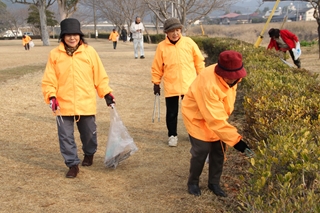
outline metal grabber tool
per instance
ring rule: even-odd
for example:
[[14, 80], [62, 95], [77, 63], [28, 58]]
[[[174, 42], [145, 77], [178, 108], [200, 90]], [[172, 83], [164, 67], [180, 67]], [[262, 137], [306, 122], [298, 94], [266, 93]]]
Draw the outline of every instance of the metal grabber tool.
[[60, 118], [62, 123], [64, 123], [63, 119], [60, 112], [60, 107], [58, 106], [56, 111], [54, 113], [56, 117], [58, 125], [60, 126], [59, 118]]
[[[158, 122], [160, 122], [160, 96], [161, 95], [157, 94], [156, 93], [154, 103], [153, 114], [152, 119], [152, 123], [154, 123], [155, 116], [156, 112], [156, 108], [158, 108]], [[158, 102], [158, 107], [156, 106], [157, 104]]]

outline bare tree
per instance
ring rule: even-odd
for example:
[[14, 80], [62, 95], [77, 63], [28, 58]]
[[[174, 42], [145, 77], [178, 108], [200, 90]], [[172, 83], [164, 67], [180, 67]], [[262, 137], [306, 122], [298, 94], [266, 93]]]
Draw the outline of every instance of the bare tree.
[[185, 26], [185, 30], [193, 23], [198, 20], [204, 17], [214, 10], [221, 9], [228, 7], [233, 4], [239, 1], [237, 0], [168, 0], [170, 1], [164, 0], [144, 0], [144, 1], [152, 12], [153, 12], [162, 23], [167, 19], [171, 17], [175, 17], [179, 19], [181, 23]]
[[10, 11], [9, 9], [6, 17], [5, 20], [7, 23], [8, 28], [14, 35], [16, 39], [17, 37], [19, 28], [25, 25], [26, 24], [26, 20], [28, 16], [28, 12], [27, 9], [20, 9], [16, 10], [12, 9]]
[[106, 18], [116, 26], [121, 29], [121, 26], [127, 24], [129, 27], [132, 21], [133, 22], [136, 16], [144, 17], [147, 8], [143, 1], [144, 0], [96, 0], [97, 2], [98, 7], [98, 11]]
[[56, 0], [9, 0], [13, 3], [25, 4], [29, 5], [33, 4], [37, 7], [39, 11], [41, 28], [41, 33], [42, 41], [44, 46], [48, 46], [50, 45], [49, 36], [47, 28], [47, 21], [46, 14], [45, 12], [47, 8], [53, 4]]
[[320, 58], [320, 10], [319, 12], [320, 6], [320, 0], [311, 0], [313, 1], [309, 1], [313, 7], [314, 9], [314, 13], [313, 15], [316, 20], [318, 25], [317, 29], [318, 35], [318, 44], [319, 60]]
[[79, 4], [79, 0], [56, 0], [58, 4], [58, 8], [60, 16], [60, 20], [65, 20], [63, 19], [70, 17], [75, 11], [76, 13], [77, 7], [78, 2]]

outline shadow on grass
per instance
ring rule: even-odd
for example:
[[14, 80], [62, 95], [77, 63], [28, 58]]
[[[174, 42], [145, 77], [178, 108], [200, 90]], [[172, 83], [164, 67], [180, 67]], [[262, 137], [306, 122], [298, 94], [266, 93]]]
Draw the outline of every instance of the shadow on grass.
[[0, 70], [0, 82], [5, 82], [11, 79], [19, 78], [20, 77], [27, 74], [37, 72], [40, 70], [44, 70], [45, 69], [45, 65], [44, 64], [42, 65], [38, 64], [40, 65], [29, 65], [17, 67]]

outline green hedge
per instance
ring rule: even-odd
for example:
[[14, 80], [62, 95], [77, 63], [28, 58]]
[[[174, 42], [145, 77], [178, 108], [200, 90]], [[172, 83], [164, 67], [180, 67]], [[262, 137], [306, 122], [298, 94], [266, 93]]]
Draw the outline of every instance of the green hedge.
[[[233, 39], [219, 38], [193, 38], [199, 46], [208, 56], [207, 64], [216, 63], [219, 53], [225, 50], [235, 50], [243, 53], [244, 65], [249, 75], [244, 78], [240, 86], [241, 93], [245, 94], [243, 98], [243, 106], [245, 114], [245, 124], [244, 129], [245, 137], [249, 142], [256, 154], [255, 158], [250, 161], [250, 167], [245, 175], [239, 178], [244, 181], [238, 198], [239, 212], [273, 212], [277, 213], [290, 212], [320, 212], [320, 188], [319, 184], [320, 156], [319, 140], [320, 126], [320, 89], [318, 76], [303, 69], [291, 68], [282, 62], [274, 51], [267, 51], [263, 48], [255, 48], [250, 44]], [[288, 62], [292, 62], [289, 56]]]

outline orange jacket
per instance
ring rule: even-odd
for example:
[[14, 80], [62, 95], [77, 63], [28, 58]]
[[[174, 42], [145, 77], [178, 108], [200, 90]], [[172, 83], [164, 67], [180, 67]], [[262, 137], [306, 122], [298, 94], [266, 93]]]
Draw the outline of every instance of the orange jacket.
[[26, 35], [25, 34], [25, 38], [22, 38], [22, 40], [23, 46], [24, 46], [32, 40], [30, 36]]
[[100, 98], [103, 98], [104, 96], [112, 91], [109, 85], [109, 78], [97, 53], [92, 46], [84, 44], [80, 45], [78, 49], [74, 52], [72, 56], [67, 55], [62, 41], [59, 46], [50, 51], [49, 57], [43, 77], [42, 82], [42, 90], [45, 102], [49, 104], [49, 98], [55, 96], [59, 102], [61, 114], [70, 116], [77, 115], [96, 115], [96, 91]]
[[152, 66], [152, 72], [151, 70], [152, 79], [152, 83], [160, 85], [162, 77], [163, 78], [164, 90], [165, 97], [169, 97], [182, 95], [187, 92], [189, 87], [196, 77], [204, 68], [204, 58], [199, 48], [195, 42], [191, 38], [182, 36], [179, 40], [175, 45], [170, 42], [168, 38], [158, 44]]
[[113, 32], [112, 31], [110, 35], [109, 36], [109, 40], [115, 41], [119, 41], [118, 40], [119, 35], [117, 31]]
[[184, 123], [189, 134], [193, 137], [202, 141], [211, 142], [220, 140], [231, 146], [233, 146], [241, 140], [242, 136], [237, 131], [235, 127], [228, 123], [228, 119], [233, 110], [236, 97], [237, 84], [230, 88], [224, 80], [214, 72], [214, 67], [217, 65], [215, 64], [205, 68], [191, 85], [187, 93], [182, 100], [182, 112]]

